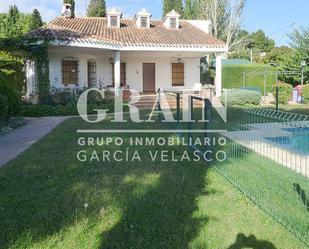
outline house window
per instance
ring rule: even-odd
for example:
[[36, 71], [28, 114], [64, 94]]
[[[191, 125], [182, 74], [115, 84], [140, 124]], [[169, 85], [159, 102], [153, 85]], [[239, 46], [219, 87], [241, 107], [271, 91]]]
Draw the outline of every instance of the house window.
[[172, 86], [184, 86], [184, 63], [172, 63]]
[[[126, 84], [126, 63], [121, 63], [120, 66], [120, 83], [122, 84]], [[113, 85], [115, 85], [115, 81], [114, 68], [114, 64], [112, 64], [112, 79]]]
[[176, 18], [170, 18], [170, 28], [172, 29], [176, 29], [177, 27], [177, 23]]
[[141, 28], [147, 28], [148, 24], [147, 26], [148, 22], [148, 18], [146, 17], [141, 17]]
[[113, 27], [117, 27], [118, 26], [118, 22], [117, 18], [118, 20], [117, 16], [111, 16], [110, 19], [110, 26]]
[[95, 87], [97, 82], [96, 67], [96, 61], [92, 59], [87, 62], [88, 76], [88, 87]]
[[78, 73], [79, 75], [78, 66], [78, 59], [74, 58], [64, 58], [62, 61], [62, 84], [66, 86], [69, 85], [78, 85]]

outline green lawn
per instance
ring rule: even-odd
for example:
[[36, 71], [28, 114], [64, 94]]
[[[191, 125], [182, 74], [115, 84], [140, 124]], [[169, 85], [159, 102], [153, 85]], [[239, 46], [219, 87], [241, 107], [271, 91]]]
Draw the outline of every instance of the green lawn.
[[[280, 225], [254, 205], [213, 169], [209, 169], [204, 161], [200, 163], [147, 161], [146, 156], [151, 148], [145, 147], [136, 147], [144, 161], [126, 162], [79, 162], [75, 154], [82, 149], [77, 143], [79, 136], [75, 130], [86, 128], [133, 128], [145, 126], [130, 123], [124, 124], [109, 123], [90, 125], [78, 119], [73, 119], [65, 122], [15, 160], [0, 170], [0, 249], [55, 248], [89, 249], [100, 248], [196, 248], [222, 249], [226, 248], [287, 249], [295, 249], [306, 248], [303, 244]], [[114, 145], [97, 146], [83, 148], [89, 153], [93, 150], [127, 150], [130, 135], [124, 135], [125, 144], [119, 147]], [[159, 149], [174, 150], [177, 157], [183, 152], [184, 146], [164, 146]], [[147, 128], [161, 128], [154, 124], [148, 124]], [[130, 146], [129, 151], [135, 148]], [[234, 161], [234, 166], [239, 164]], [[86, 202], [88, 207], [83, 207]]]
[[[286, 104], [279, 104], [279, 110], [281, 111], [294, 113], [299, 114], [305, 115], [309, 115], [309, 104], [298, 104], [294, 105]], [[262, 107], [263, 108], [275, 109], [277, 107], [274, 105], [267, 105]]]
[[291, 112], [305, 115], [309, 115], [309, 104], [303, 104], [301, 105], [281, 105], [279, 106], [280, 110], [288, 112]]

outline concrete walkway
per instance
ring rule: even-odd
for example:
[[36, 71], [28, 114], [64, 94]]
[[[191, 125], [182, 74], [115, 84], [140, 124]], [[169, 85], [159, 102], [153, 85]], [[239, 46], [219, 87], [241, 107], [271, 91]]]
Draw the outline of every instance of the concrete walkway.
[[28, 124], [1, 136], [0, 137], [0, 167], [4, 166], [8, 162], [15, 158], [29, 147], [51, 131], [58, 125], [70, 117], [46, 117], [42, 118], [34, 118], [28, 120]]

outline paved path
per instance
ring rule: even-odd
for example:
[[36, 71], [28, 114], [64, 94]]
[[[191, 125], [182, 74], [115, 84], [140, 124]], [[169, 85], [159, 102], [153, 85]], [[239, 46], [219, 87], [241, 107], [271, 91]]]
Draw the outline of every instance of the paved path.
[[57, 126], [65, 120], [70, 117], [47, 117], [45, 118], [39, 118], [29, 119], [28, 124], [1, 136], [0, 137], [0, 167], [5, 165], [5, 164], [13, 159], [15, 159], [18, 155], [24, 151], [41, 138], [47, 134]]

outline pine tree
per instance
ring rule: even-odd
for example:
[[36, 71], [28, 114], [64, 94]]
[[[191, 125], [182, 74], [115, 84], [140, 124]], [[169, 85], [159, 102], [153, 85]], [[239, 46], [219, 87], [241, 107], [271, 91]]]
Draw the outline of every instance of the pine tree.
[[105, 17], [106, 15], [106, 1], [104, 0], [90, 0], [90, 1], [87, 12], [87, 16], [90, 17]]
[[163, 16], [167, 15], [166, 14], [174, 9], [177, 12], [182, 15], [183, 6], [182, 4], [182, 0], [163, 0]]
[[63, 3], [66, 4], [71, 4], [71, 9], [72, 13], [71, 11], [71, 17], [75, 17], [75, 0], [64, 0]]
[[1, 26], [1, 32], [3, 36], [8, 38], [17, 37], [22, 35], [22, 28], [20, 22], [20, 13], [16, 5], [9, 7], [9, 11], [2, 25]]
[[190, 20], [193, 19], [193, 8], [191, 0], [185, 0], [185, 4], [183, 14], [184, 19]]
[[43, 26], [43, 23], [42, 18], [39, 11], [36, 9], [34, 9], [32, 13], [29, 25], [29, 30], [31, 31], [37, 29], [42, 26]]

